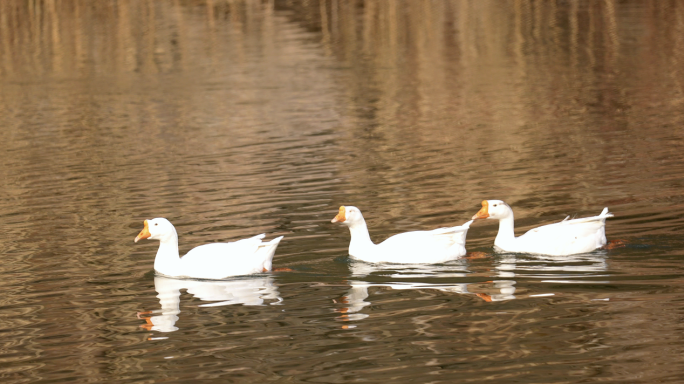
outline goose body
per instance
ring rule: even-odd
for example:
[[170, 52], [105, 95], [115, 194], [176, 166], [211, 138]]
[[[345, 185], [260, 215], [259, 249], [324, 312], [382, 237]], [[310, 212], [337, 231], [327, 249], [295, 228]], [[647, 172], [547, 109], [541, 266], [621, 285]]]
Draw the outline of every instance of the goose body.
[[378, 244], [371, 242], [366, 223], [359, 209], [352, 206], [342, 206], [332, 222], [340, 222], [348, 226], [351, 234], [351, 239], [349, 247], [349, 255], [353, 258], [372, 263], [442, 263], [466, 255], [465, 244], [466, 235], [472, 220], [460, 226], [436, 229], [431, 231], [413, 231], [395, 235]]
[[228, 243], [213, 243], [199, 246], [190, 250], [184, 257], [179, 257], [177, 232], [172, 224], [166, 218], [157, 218], [144, 221], [144, 228], [136, 238], [135, 242], [141, 239], [155, 239], [161, 242], [155, 258], [154, 267], [155, 271], [165, 276], [210, 279], [221, 279], [226, 277], [267, 272], [272, 270], [272, 259], [282, 236], [274, 239], [269, 242], [261, 242], [265, 235], [261, 234], [250, 238]]
[[495, 247], [503, 251], [561, 256], [582, 253], [590, 252], [605, 245], [607, 241], [605, 234], [605, 220], [614, 215], [606, 208], [597, 216], [569, 220], [569, 217], [560, 222], [535, 228], [518, 237], [514, 236], [514, 216], [511, 207], [501, 200], [484, 200], [479, 212], [472, 219], [499, 219], [499, 230], [494, 243]]

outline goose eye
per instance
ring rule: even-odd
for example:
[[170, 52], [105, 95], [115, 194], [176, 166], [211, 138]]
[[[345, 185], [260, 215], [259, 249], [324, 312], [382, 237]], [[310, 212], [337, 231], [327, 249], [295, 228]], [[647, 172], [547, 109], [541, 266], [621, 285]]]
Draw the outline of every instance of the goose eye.
[[497, 207], [497, 204], [494, 204], [493, 207]]
[[158, 223], [155, 223], [155, 226], [158, 226]]

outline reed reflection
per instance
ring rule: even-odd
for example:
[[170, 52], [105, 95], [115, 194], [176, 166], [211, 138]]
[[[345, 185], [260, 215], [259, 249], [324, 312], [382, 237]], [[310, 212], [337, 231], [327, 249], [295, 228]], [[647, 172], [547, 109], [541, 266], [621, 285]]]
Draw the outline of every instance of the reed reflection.
[[150, 331], [171, 332], [178, 330], [176, 323], [179, 319], [180, 309], [180, 292], [183, 288], [190, 294], [203, 301], [211, 301], [198, 307], [211, 307], [233, 305], [239, 304], [253, 306], [269, 304], [276, 305], [283, 301], [271, 276], [263, 276], [239, 278], [230, 280], [210, 281], [188, 280], [174, 279], [160, 276], [156, 276], [154, 281], [161, 307], [160, 309], [138, 313], [138, 317], [147, 321], [141, 327]]

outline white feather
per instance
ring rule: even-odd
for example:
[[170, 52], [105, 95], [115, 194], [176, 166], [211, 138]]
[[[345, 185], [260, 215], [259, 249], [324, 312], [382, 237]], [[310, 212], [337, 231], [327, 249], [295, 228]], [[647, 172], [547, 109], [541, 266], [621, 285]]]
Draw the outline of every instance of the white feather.
[[560, 222], [535, 228], [518, 237], [514, 237], [514, 217], [512, 209], [501, 200], [486, 200], [483, 204], [481, 212], [486, 211], [489, 219], [499, 219], [499, 231], [495, 240], [495, 246], [502, 251], [554, 255], [566, 255], [590, 252], [606, 244], [605, 227], [605, 220], [613, 216], [606, 208], [597, 216], [575, 219], [566, 218]]
[[274, 239], [269, 242], [261, 242], [266, 234], [261, 234], [250, 238], [228, 243], [213, 243], [199, 246], [190, 250], [185, 256], [179, 258], [178, 245], [178, 238], [175, 228], [167, 219], [161, 218], [148, 220], [150, 239], [160, 240], [160, 246], [155, 259], [154, 267], [157, 272], [165, 276], [210, 279], [219, 279], [231, 276], [244, 275], [266, 272], [272, 270], [272, 259], [282, 236]]
[[360, 211], [355, 206], [344, 207], [345, 219], [342, 223], [349, 227], [351, 235], [349, 250], [349, 255], [354, 258], [368, 262], [381, 263], [441, 263], [458, 258], [466, 254], [465, 243], [467, 232], [472, 220], [460, 226], [441, 228], [430, 231], [417, 231], [407, 232], [395, 235], [378, 244], [374, 244], [370, 239], [366, 223]]

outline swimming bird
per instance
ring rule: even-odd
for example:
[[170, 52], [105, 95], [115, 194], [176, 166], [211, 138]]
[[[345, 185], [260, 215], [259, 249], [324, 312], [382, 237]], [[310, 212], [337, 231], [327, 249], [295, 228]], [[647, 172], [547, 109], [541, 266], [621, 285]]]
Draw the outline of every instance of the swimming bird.
[[331, 222], [339, 222], [349, 227], [351, 238], [349, 249], [349, 255], [354, 258], [368, 262], [377, 263], [441, 263], [466, 255], [465, 244], [467, 232], [472, 220], [460, 226], [436, 229], [431, 231], [417, 231], [407, 232], [395, 235], [376, 245], [371, 241], [366, 223], [359, 209], [353, 206], [340, 206], [339, 212]]
[[597, 216], [569, 220], [569, 216], [560, 222], [535, 228], [518, 237], [514, 236], [514, 216], [511, 207], [501, 200], [483, 200], [481, 209], [471, 218], [476, 219], [494, 219], [499, 220], [499, 230], [494, 243], [495, 247], [502, 251], [552, 255], [556, 256], [590, 252], [606, 244], [605, 227], [605, 220], [614, 215], [606, 208]]
[[228, 243], [213, 243], [199, 246], [190, 250], [185, 256], [179, 258], [178, 241], [178, 236], [174, 226], [166, 218], [157, 218], [149, 220], [145, 220], [143, 229], [135, 239], [136, 244], [140, 239], [153, 239], [161, 241], [155, 258], [154, 269], [160, 274], [171, 277], [181, 277], [211, 279], [219, 279], [231, 276], [245, 275], [272, 271], [272, 259], [279, 243], [283, 236], [278, 237], [268, 242], [261, 242], [265, 235], [261, 234], [250, 238]]

